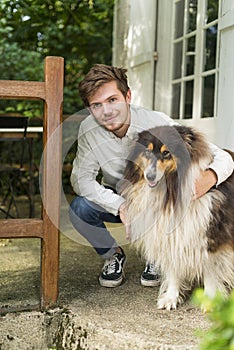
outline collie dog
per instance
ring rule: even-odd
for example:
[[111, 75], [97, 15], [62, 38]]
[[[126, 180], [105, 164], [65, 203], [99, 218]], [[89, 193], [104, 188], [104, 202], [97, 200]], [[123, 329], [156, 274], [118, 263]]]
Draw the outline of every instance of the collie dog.
[[[213, 157], [209, 145], [202, 134], [191, 128], [180, 126], [161, 126], [140, 133], [137, 141], [128, 159], [121, 190], [121, 194], [126, 198], [127, 214], [127, 219], [130, 229], [130, 239], [148, 262], [154, 263], [161, 268], [162, 280], [157, 303], [159, 309], [175, 309], [184, 300], [187, 293], [196, 285], [203, 285], [205, 293], [212, 297], [218, 291], [227, 294], [234, 286], [234, 173], [225, 182], [214, 188], [198, 199], [193, 199], [194, 184], [201, 171], [208, 169]], [[233, 158], [234, 153], [230, 152]]]

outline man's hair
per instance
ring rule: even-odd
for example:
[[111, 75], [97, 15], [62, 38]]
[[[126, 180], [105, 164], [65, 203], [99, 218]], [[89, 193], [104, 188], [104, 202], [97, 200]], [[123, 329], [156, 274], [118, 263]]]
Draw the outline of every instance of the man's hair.
[[90, 70], [85, 77], [80, 83], [78, 88], [80, 96], [83, 101], [85, 106], [88, 107], [89, 105], [89, 100], [103, 84], [113, 81], [116, 81], [118, 89], [119, 89], [125, 98], [129, 89], [128, 82], [126, 74], [127, 70], [123, 68], [119, 68], [102, 64], [95, 64]]

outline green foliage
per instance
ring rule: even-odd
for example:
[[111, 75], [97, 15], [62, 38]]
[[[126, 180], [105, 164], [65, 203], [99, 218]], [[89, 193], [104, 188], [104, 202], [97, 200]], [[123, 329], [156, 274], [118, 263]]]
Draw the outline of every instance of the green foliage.
[[[112, 54], [112, 37], [114, 0], [0, 0], [0, 79], [11, 80], [27, 80], [38, 81], [43, 80], [43, 73], [44, 57], [49, 56], [62, 56], [65, 60], [65, 76], [63, 114], [71, 115], [83, 108], [83, 104], [78, 95], [78, 84], [93, 64], [98, 63], [111, 64]], [[30, 117], [43, 116], [43, 102], [27, 100], [23, 101], [5, 100], [0, 100], [0, 113], [20, 114]], [[34, 140], [34, 162], [39, 162], [41, 154], [40, 140]], [[69, 175], [64, 173], [64, 184], [70, 188]], [[71, 154], [67, 161], [68, 165], [72, 163]], [[34, 117], [29, 123], [37, 123]]]
[[208, 316], [212, 322], [212, 326], [207, 332], [202, 334], [203, 340], [202, 338], [201, 349], [204, 350], [234, 350], [234, 291], [230, 294], [229, 298], [225, 298], [220, 294], [218, 294], [212, 299], [204, 295], [203, 290], [199, 289], [195, 291], [193, 298], [194, 302], [199, 305], [203, 308], [207, 310], [211, 310]]
[[[78, 95], [77, 86], [80, 81], [94, 63], [103, 63], [110, 64], [112, 55], [112, 40], [113, 10], [114, 0], [9, 0], [1, 0], [0, 5], [0, 53], [2, 58], [0, 62], [0, 79], [31, 80], [41, 80], [43, 77], [43, 61], [46, 56], [61, 56], [65, 58], [64, 114], [71, 114], [82, 108], [82, 103]], [[9, 104], [14, 111], [28, 111], [32, 108], [22, 102], [20, 107], [15, 104]], [[39, 113], [37, 106], [35, 114]]]

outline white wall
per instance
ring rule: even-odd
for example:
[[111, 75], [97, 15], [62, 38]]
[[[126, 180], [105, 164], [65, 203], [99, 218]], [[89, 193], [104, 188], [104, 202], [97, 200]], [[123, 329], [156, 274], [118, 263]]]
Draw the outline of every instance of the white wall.
[[113, 47], [112, 62], [114, 66], [122, 67], [126, 68], [127, 64], [127, 60], [128, 52], [127, 42], [129, 27], [129, 18], [130, 4], [130, 0], [115, 0], [114, 11], [113, 35]]
[[218, 107], [218, 114], [216, 134], [217, 145], [234, 150], [234, 0], [223, 0], [222, 7], [222, 16], [220, 26], [221, 43], [220, 44], [220, 67], [219, 84]]
[[171, 62], [172, 48], [171, 41], [172, 21], [172, 9], [171, 0], [158, 0], [158, 20], [157, 39], [157, 43], [158, 59], [156, 67], [155, 94], [155, 98], [154, 109], [158, 110], [170, 115], [171, 107]]
[[114, 37], [113, 65], [121, 63], [128, 71], [129, 84], [132, 91], [132, 103], [138, 105], [144, 106], [149, 108], [153, 108], [154, 70], [155, 63], [154, 58], [156, 27], [156, 16], [157, 0], [127, 0], [125, 4], [123, 0], [117, 0], [115, 4]]

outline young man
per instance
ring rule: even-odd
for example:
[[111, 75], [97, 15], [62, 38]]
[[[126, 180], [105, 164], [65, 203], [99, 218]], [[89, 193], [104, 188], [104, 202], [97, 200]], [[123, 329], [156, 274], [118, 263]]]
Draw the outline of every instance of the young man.
[[[101, 285], [107, 287], [115, 287], [121, 284], [123, 277], [123, 268], [126, 258], [124, 252], [106, 228], [104, 222], [125, 222], [125, 210], [124, 199], [116, 191], [116, 186], [121, 179], [125, 167], [125, 163], [132, 144], [139, 132], [160, 125], [172, 125], [177, 124], [165, 114], [130, 105], [131, 99], [131, 92], [129, 88], [125, 69], [98, 64], [93, 66], [79, 86], [79, 93], [85, 105], [91, 113], [81, 124], [79, 129], [77, 154], [72, 167], [71, 182], [74, 190], [78, 196], [72, 201], [70, 209], [70, 218], [77, 231], [87, 239], [97, 252], [105, 261], [99, 280]], [[208, 169], [200, 174], [200, 178], [195, 185], [195, 200], [207, 192], [210, 188], [223, 182], [233, 172], [233, 162], [229, 154], [216, 147], [215, 145], [211, 145], [214, 155], [214, 160]], [[157, 285], [160, 281], [159, 271], [153, 262], [147, 263], [145, 270], [141, 276], [141, 284], [147, 286]], [[96, 179], [100, 169], [103, 176], [101, 185]]]

